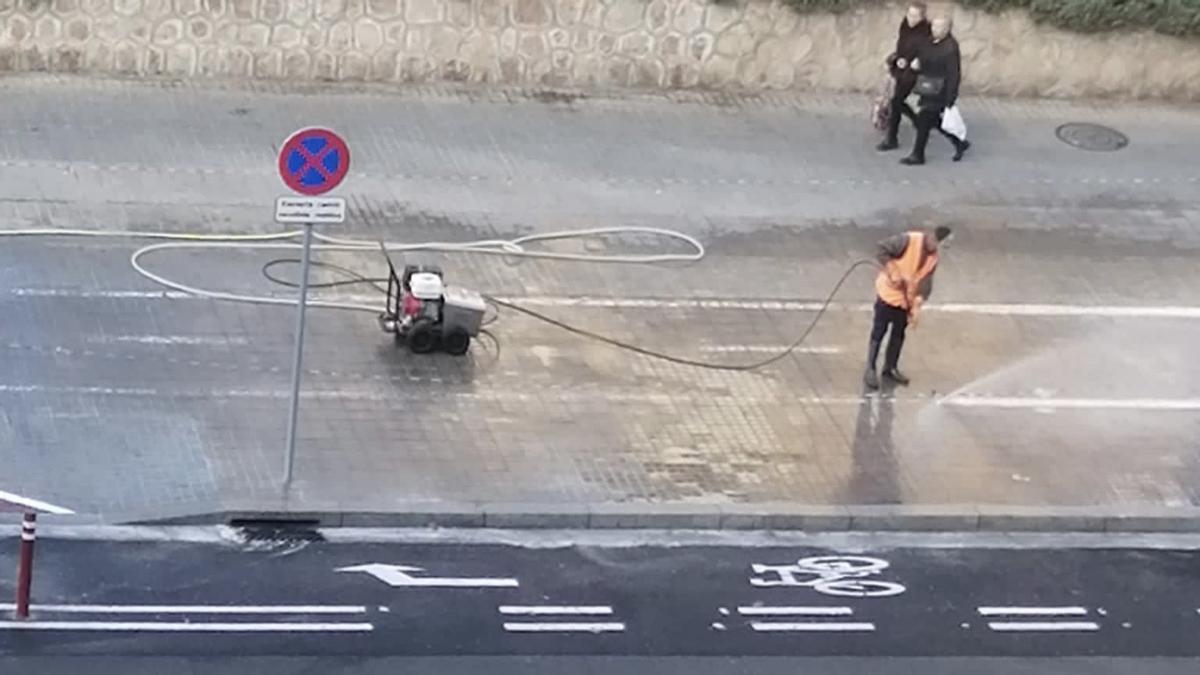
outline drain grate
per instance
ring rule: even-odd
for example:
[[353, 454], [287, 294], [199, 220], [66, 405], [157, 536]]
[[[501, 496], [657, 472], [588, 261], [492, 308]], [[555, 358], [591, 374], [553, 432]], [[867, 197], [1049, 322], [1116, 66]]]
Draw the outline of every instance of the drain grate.
[[1088, 151], [1111, 152], [1119, 150], [1127, 146], [1129, 142], [1128, 137], [1116, 130], [1102, 125], [1087, 123], [1069, 123], [1059, 126], [1056, 130], [1056, 136], [1064, 142], [1074, 147]]
[[269, 542], [324, 541], [323, 537], [318, 530], [320, 521], [305, 519], [294, 519], [250, 518], [240, 519], [236, 518], [229, 521], [229, 526], [239, 529], [245, 540], [252, 542]]

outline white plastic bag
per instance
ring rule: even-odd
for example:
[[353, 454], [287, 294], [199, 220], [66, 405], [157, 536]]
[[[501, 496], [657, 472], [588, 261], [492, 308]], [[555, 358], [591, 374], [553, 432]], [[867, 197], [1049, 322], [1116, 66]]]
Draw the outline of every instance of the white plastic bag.
[[956, 137], [960, 140], [966, 140], [967, 130], [966, 124], [957, 106], [955, 104], [944, 111], [941, 122], [941, 128], [948, 133]]

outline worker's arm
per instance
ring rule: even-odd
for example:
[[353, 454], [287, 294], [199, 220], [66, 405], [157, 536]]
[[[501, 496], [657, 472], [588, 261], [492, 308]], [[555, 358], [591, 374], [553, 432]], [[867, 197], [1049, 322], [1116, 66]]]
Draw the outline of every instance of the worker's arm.
[[929, 272], [918, 284], [916, 292], [916, 296], [923, 302], [928, 301], [933, 289], [933, 282], [934, 272]]
[[909, 239], [906, 234], [899, 234], [880, 241], [877, 246], [876, 258], [880, 265], [886, 267], [887, 263], [902, 257], [907, 246]]
[[932, 292], [933, 284], [933, 272], [927, 275], [918, 283], [914, 300], [912, 305], [909, 309], [909, 313], [908, 318], [910, 326], [914, 328], [920, 323], [920, 319], [923, 307]]

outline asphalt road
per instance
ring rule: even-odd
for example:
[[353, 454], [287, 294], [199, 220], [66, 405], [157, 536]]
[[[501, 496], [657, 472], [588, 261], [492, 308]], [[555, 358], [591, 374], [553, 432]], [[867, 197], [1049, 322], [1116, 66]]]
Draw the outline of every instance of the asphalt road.
[[582, 675], [896, 675], [1192, 675], [1200, 665], [1196, 659], [1079, 658], [1075, 659], [948, 658], [633, 657], [428, 657], [338, 658], [266, 657], [194, 658], [78, 657], [13, 659], [0, 657], [0, 669], [18, 668], [41, 675], [74, 675], [84, 668], [93, 675], [159, 675], [165, 672], [186, 675], [397, 675], [412, 673], [447, 675], [482, 673], [489, 675], [559, 675], [567, 673]]
[[[490, 544], [423, 544], [254, 541], [247, 543], [109, 542], [50, 540], [39, 543], [32, 622], [0, 622], [0, 656], [161, 656], [418, 657], [516, 656], [657, 657], [996, 657], [1199, 656], [1200, 554], [1192, 550], [1090, 549], [905, 548], [853, 551], [798, 547], [674, 546], [533, 548]], [[0, 569], [12, 569], [15, 545], [0, 541]], [[12, 597], [11, 583], [4, 582], [0, 594]]]

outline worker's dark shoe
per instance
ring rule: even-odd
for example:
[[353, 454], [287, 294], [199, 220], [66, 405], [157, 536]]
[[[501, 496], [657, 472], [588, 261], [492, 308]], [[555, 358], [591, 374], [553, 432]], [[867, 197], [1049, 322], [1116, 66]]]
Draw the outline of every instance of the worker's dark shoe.
[[953, 157], [953, 161], [957, 162], [961, 160], [971, 145], [970, 141], [964, 140], [956, 143], [956, 151]]
[[911, 166], [922, 165], [926, 162], [923, 157], [918, 157], [914, 155], [909, 155], [900, 160], [900, 164]]
[[897, 140], [889, 140], [885, 139], [876, 146], [876, 150], [882, 152], [890, 151], [898, 148], [899, 144]]
[[871, 390], [875, 390], [879, 388], [880, 384], [878, 376], [874, 368], [869, 368], [865, 370], [863, 382], [865, 387]]
[[888, 379], [902, 386], [906, 386], [910, 384], [910, 379], [895, 368], [887, 369], [883, 372], [883, 377]]

